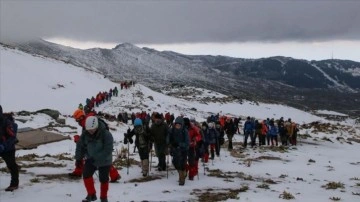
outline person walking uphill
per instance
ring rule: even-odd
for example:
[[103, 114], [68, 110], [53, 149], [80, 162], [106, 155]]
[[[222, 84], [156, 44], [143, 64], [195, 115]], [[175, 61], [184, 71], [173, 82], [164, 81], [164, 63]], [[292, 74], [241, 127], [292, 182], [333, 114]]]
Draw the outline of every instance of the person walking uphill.
[[97, 200], [96, 192], [94, 184], [93, 174], [97, 169], [99, 171], [100, 189], [100, 196], [101, 202], [108, 202], [107, 198], [107, 194], [109, 186], [109, 173], [112, 162], [113, 140], [113, 136], [106, 128], [105, 124], [99, 121], [97, 117], [91, 116], [85, 119], [85, 127], [76, 146], [76, 154], [75, 152], [76, 163], [81, 164], [84, 157], [86, 158], [83, 171], [83, 179], [87, 194], [86, 198], [81, 201], [85, 202]]
[[169, 130], [168, 140], [168, 144], [170, 147], [170, 155], [173, 157], [172, 162], [179, 174], [179, 185], [182, 186], [185, 184], [186, 172], [186, 167], [187, 155], [189, 148], [190, 141], [187, 129], [184, 126], [184, 122], [183, 118], [179, 116], [175, 120], [175, 122], [173, 126], [174, 127]]
[[[86, 112], [86, 105], [84, 109], [84, 110], [77, 109], [73, 114], [73, 117], [79, 125], [80, 126], [81, 126], [84, 132], [85, 128], [85, 121], [87, 118], [88, 117], [97, 115], [95, 111], [87, 110]], [[110, 175], [110, 182], [116, 182], [120, 180], [121, 178], [120, 174], [117, 170], [113, 165], [111, 165], [110, 170], [109, 177]], [[83, 172], [83, 167], [84, 161], [81, 162], [83, 163], [76, 163], [75, 166], [75, 170], [71, 173], [69, 173], [69, 176], [74, 177], [81, 177]], [[77, 143], [80, 138], [80, 136], [79, 135], [75, 135], [74, 138], [74, 142]], [[110, 130], [109, 129], [105, 123], [104, 122], [106, 130]], [[98, 120], [99, 120], [102, 122], [99, 118]]]
[[168, 127], [167, 123], [165, 123], [160, 114], [156, 114], [154, 117], [154, 122], [151, 126], [150, 131], [151, 137], [154, 141], [155, 145], [155, 151], [158, 158], [158, 162], [159, 162], [158, 166], [158, 170], [161, 171], [166, 171], [166, 156], [165, 158], [166, 150], [166, 143], [168, 132]]
[[19, 169], [17, 163], [16, 165], [15, 156], [15, 145], [18, 141], [16, 137], [17, 128], [17, 124], [14, 122], [14, 118], [9, 114], [3, 114], [2, 107], [0, 104], [0, 155], [5, 162], [8, 169], [10, 170], [11, 178], [10, 186], [5, 189], [5, 191], [13, 191], [18, 188], [19, 180]]
[[143, 124], [141, 119], [137, 118], [134, 121], [134, 126], [133, 130], [129, 131], [126, 135], [124, 140], [124, 144], [128, 144], [127, 143], [128, 140], [131, 144], [133, 143], [132, 136], [134, 135], [136, 136], [135, 143], [136, 147], [138, 148], [141, 161], [142, 171], [142, 173], [144, 177], [148, 175], [149, 165], [149, 152], [150, 138], [150, 134], [148, 128], [144, 125]]

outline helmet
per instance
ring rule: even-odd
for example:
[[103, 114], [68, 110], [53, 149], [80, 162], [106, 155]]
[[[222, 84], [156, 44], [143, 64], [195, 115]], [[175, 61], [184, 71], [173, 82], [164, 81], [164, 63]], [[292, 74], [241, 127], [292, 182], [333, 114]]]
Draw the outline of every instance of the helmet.
[[142, 124], [142, 120], [138, 118], [137, 117], [134, 121], [134, 126], [141, 126]]
[[90, 130], [97, 129], [99, 124], [98, 122], [98, 118], [95, 116], [90, 116], [86, 119], [85, 124], [85, 128], [86, 130]]
[[83, 111], [84, 110], [78, 109], [73, 113], [73, 115], [74, 119], [78, 119], [85, 115]]

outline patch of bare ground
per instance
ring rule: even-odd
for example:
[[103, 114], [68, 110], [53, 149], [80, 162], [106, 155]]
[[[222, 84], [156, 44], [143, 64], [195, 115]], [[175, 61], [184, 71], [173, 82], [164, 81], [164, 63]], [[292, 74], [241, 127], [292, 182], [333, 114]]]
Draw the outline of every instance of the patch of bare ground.
[[114, 167], [118, 169], [126, 168], [127, 166], [131, 167], [133, 165], [140, 165], [140, 162], [132, 158], [129, 158], [129, 160], [126, 158], [117, 158], [113, 163]]
[[21, 167], [26, 168], [41, 167], [50, 167], [54, 168], [65, 167], [67, 166], [64, 164], [58, 164], [50, 162], [40, 162], [42, 163], [37, 163], [25, 164], [21, 165]]
[[199, 198], [196, 200], [200, 202], [219, 201], [225, 201], [229, 199], [233, 199], [238, 200], [241, 198], [238, 196], [240, 192], [245, 192], [250, 188], [246, 185], [244, 185], [237, 189], [229, 189], [231, 188], [223, 189], [213, 189], [211, 188], [203, 190], [198, 189], [194, 189], [191, 195], [195, 195]]
[[47, 154], [43, 156], [38, 156], [37, 154], [31, 153], [33, 154], [30, 154], [22, 156], [16, 158], [16, 161], [34, 161], [43, 160], [47, 157], [52, 158], [59, 160], [67, 160], [72, 161], [75, 160], [71, 157], [67, 157], [73, 155], [69, 153], [63, 153], [55, 155], [53, 155]]
[[135, 178], [127, 181], [127, 182], [132, 183], [139, 183], [151, 181], [155, 180], [162, 179], [163, 176], [157, 175], [152, 175], [148, 176], [139, 178]]
[[56, 180], [65, 181], [73, 180], [74, 181], [80, 181], [78, 180], [82, 178], [74, 178], [68, 177], [70, 176], [66, 173], [64, 174], [46, 174], [36, 175], [39, 180], [41, 180], [38, 178], [42, 178], [40, 179], [50, 181]]

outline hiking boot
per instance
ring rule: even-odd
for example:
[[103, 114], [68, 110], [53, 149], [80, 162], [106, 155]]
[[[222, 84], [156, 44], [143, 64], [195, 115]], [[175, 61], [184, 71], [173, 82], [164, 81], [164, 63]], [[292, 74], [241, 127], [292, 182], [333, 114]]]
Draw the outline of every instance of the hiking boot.
[[81, 178], [82, 177], [81, 173], [80, 175], [75, 173], [69, 173], [69, 175], [68, 173], [69, 177], [74, 178]]
[[100, 202], [108, 202], [108, 199], [106, 198], [100, 198]]
[[4, 190], [6, 191], [12, 192], [17, 189], [18, 189], [18, 186], [15, 186], [11, 185]]
[[87, 202], [96, 201], [97, 199], [96, 194], [92, 194], [94, 195], [87, 195], [87, 197], [86, 198], [81, 201], [83, 202]]

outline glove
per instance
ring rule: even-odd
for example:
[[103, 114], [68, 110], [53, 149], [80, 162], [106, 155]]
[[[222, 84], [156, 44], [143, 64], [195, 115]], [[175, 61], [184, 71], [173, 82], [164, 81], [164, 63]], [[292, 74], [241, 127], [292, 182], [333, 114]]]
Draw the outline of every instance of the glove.
[[133, 144], [133, 139], [132, 138], [128, 138], [129, 143], [132, 144]]
[[80, 137], [79, 135], [75, 135], [74, 138], [74, 142], [77, 143], [79, 141]]
[[76, 160], [75, 165], [77, 167], [82, 167], [82, 160]]
[[85, 164], [92, 164], [96, 161], [91, 157], [90, 157], [85, 160]]
[[0, 153], [3, 153], [5, 150], [5, 146], [2, 144], [0, 144]]

